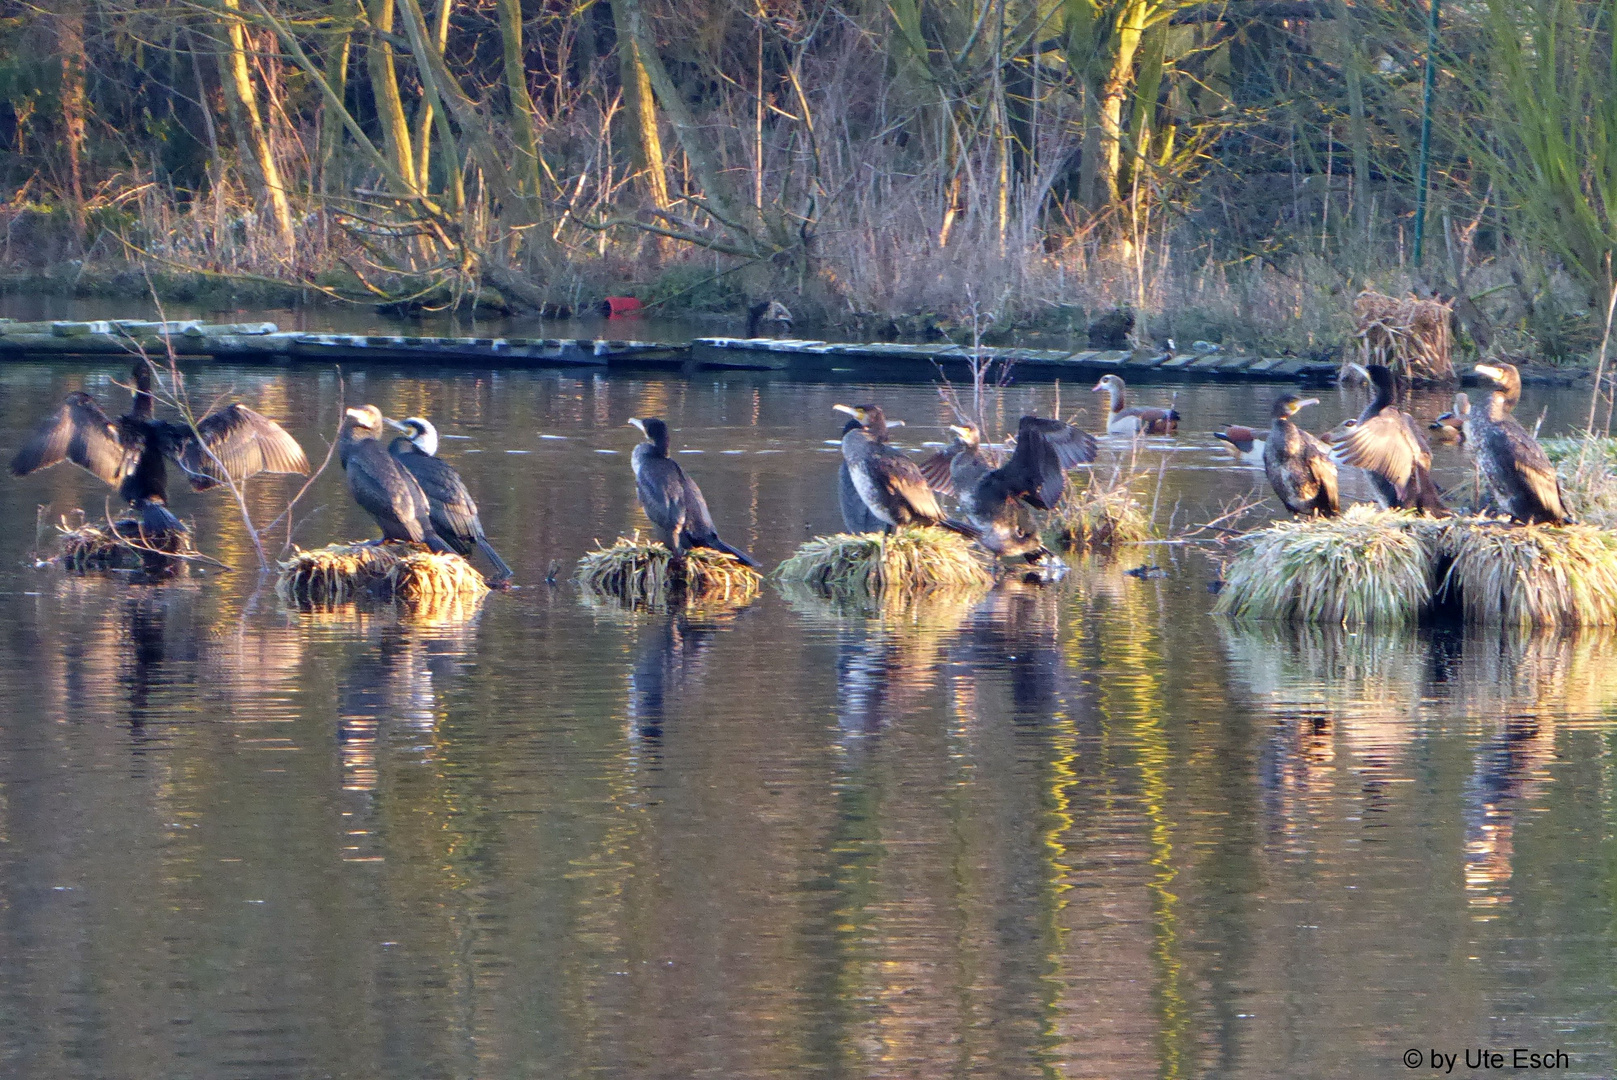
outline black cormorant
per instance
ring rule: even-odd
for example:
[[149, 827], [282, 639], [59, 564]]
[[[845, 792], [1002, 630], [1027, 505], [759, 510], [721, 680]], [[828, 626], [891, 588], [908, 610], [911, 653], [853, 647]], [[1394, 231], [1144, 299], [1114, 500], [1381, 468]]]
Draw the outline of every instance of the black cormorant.
[[632, 460], [638, 498], [660, 541], [676, 554], [700, 547], [726, 552], [751, 568], [758, 565], [750, 556], [719, 538], [700, 488], [669, 455], [669, 431], [665, 422], [658, 418], [632, 418], [627, 422], [641, 431], [647, 439], [634, 448]]
[[1454, 397], [1452, 410], [1439, 415], [1427, 428], [1432, 432], [1431, 438], [1435, 441], [1462, 444], [1466, 441], [1465, 426], [1469, 419], [1471, 409], [1470, 398], [1464, 392], [1457, 392]]
[[1507, 363], [1476, 364], [1475, 372], [1493, 386], [1487, 407], [1472, 413], [1466, 423], [1466, 443], [1497, 506], [1515, 520], [1524, 523], [1569, 524], [1573, 518], [1566, 512], [1555, 469], [1540, 445], [1511, 414], [1520, 397], [1520, 375], [1515, 366]]
[[995, 468], [981, 450], [979, 429], [971, 422], [949, 428], [957, 437], [952, 446], [920, 464], [921, 471], [936, 490], [955, 495], [969, 522], [980, 532], [979, 542], [1000, 557], [1022, 557], [1033, 563], [1049, 554], [1040, 541], [1029, 507], [1053, 511], [1064, 494], [1066, 470], [1093, 461], [1098, 450], [1093, 436], [1059, 420], [1025, 416], [1020, 418], [1014, 451], [1005, 463]]
[[1150, 435], [1170, 435], [1175, 433], [1180, 416], [1173, 408], [1147, 407], [1126, 407], [1126, 390], [1124, 381], [1114, 373], [1102, 377], [1093, 388], [1093, 392], [1106, 392], [1109, 396], [1109, 407], [1106, 428], [1107, 433], [1127, 435], [1143, 434]]
[[[838, 476], [838, 498], [840, 510], [846, 531], [853, 534], [862, 534], [882, 531], [886, 524], [875, 516], [863, 500], [855, 486], [845, 458], [839, 461]], [[857, 419], [850, 418], [843, 429], [843, 436], [849, 431], [862, 427]]]
[[381, 442], [385, 418], [374, 404], [346, 410], [339, 433], [338, 454], [352, 495], [358, 505], [373, 517], [383, 533], [382, 542], [401, 541], [423, 544], [434, 552], [449, 553], [454, 550], [436, 533], [432, 523], [429, 499], [411, 473], [400, 465]]
[[1372, 399], [1354, 424], [1332, 448], [1334, 463], [1360, 469], [1368, 475], [1379, 503], [1386, 508], [1416, 509], [1429, 514], [1447, 513], [1439, 489], [1430, 476], [1431, 454], [1429, 445], [1414, 419], [1394, 406], [1395, 376], [1385, 365], [1374, 364], [1367, 367], [1355, 364], [1351, 366], [1362, 374], [1373, 388]]
[[907, 525], [937, 525], [976, 539], [977, 529], [946, 517], [919, 466], [905, 454], [886, 443], [886, 419], [881, 409], [874, 405], [852, 406], [837, 404], [833, 409], [853, 416], [860, 425], [845, 430], [842, 443], [843, 456], [856, 491], [871, 513], [889, 529]]
[[1264, 465], [1266, 474], [1276, 494], [1289, 511], [1296, 515], [1334, 517], [1340, 513], [1336, 467], [1329, 457], [1329, 448], [1314, 436], [1298, 427], [1290, 418], [1301, 408], [1319, 403], [1317, 398], [1302, 398], [1289, 392], [1277, 398], [1272, 409], [1272, 424], [1264, 446]]
[[486, 539], [476, 503], [456, 470], [436, 456], [439, 441], [437, 431], [430, 421], [419, 417], [410, 417], [401, 422], [388, 419], [384, 422], [406, 434], [392, 440], [388, 451], [417, 481], [429, 502], [431, 524], [437, 535], [464, 557], [470, 557], [474, 549], [480, 549], [495, 569], [495, 580], [502, 582], [512, 577], [512, 571]]
[[144, 358], [134, 365], [133, 408], [113, 423], [90, 394], [77, 390], [35, 428], [11, 461], [11, 472], [19, 477], [68, 460], [116, 488], [139, 515], [142, 534], [153, 538], [187, 531], [167, 507], [166, 459], [172, 459], [183, 471], [196, 491], [208, 490], [229, 480], [239, 483], [261, 473], [307, 473], [310, 467], [299, 444], [279, 424], [236, 402], [203, 416], [195, 425], [155, 418], [151, 365]]

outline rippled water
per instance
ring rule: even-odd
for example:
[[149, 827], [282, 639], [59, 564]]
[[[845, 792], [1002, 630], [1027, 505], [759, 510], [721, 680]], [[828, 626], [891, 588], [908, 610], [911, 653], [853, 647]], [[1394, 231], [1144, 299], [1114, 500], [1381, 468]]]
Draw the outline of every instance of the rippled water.
[[[1614, 1064], [1613, 635], [1389, 634], [1232, 629], [1208, 618], [1217, 546], [1157, 545], [1077, 568], [1059, 587], [1008, 585], [982, 599], [870, 616], [775, 591], [730, 616], [635, 615], [584, 605], [566, 579], [579, 553], [639, 525], [628, 464], [630, 415], [666, 415], [725, 535], [772, 566], [811, 533], [836, 529], [834, 401], [879, 399], [915, 446], [944, 420], [929, 386], [824, 386], [733, 374], [686, 380], [370, 368], [349, 371], [198, 368], [196, 398], [230, 392], [288, 424], [318, 458], [342, 400], [436, 419], [522, 589], [490, 597], [473, 623], [416, 625], [384, 613], [297, 615], [279, 605], [222, 499], [177, 495], [203, 549], [238, 568], [157, 587], [29, 567], [37, 529], [75, 506], [99, 514], [106, 491], [70, 467], [0, 485], [0, 702], [0, 1074], [31, 1077], [1042, 1076], [1403, 1076], [1406, 1049], [1563, 1048], [1574, 1076], [1609, 1076]], [[1199, 432], [1262, 416], [1273, 387], [1179, 387], [1186, 433], [1143, 450], [1141, 493], [1178, 524], [1204, 520], [1260, 483]], [[9, 455], [29, 420], [81, 385], [121, 409], [117, 365], [10, 364], [0, 385], [0, 450]], [[306, 545], [372, 534], [331, 474], [315, 487], [295, 537]], [[1581, 403], [1530, 391], [1523, 414], [1548, 406], [1547, 433], [1574, 423]], [[1011, 389], [1002, 415], [1051, 402], [1049, 385]], [[1357, 411], [1361, 398], [1326, 391], [1316, 427]], [[272, 479], [252, 493], [260, 521], [295, 487]], [[1082, 387], [1064, 387], [1064, 410], [1095, 407]]]

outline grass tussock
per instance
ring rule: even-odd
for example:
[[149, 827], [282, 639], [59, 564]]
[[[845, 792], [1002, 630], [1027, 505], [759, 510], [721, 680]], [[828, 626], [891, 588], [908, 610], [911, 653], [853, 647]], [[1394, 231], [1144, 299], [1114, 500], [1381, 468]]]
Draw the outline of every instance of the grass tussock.
[[1453, 316], [1452, 303], [1409, 296], [1399, 298], [1366, 290], [1355, 299], [1355, 336], [1359, 343], [1362, 362], [1383, 364], [1414, 381], [1447, 381], [1453, 378], [1451, 321]]
[[1617, 534], [1587, 525], [1561, 526], [1518, 526], [1490, 520], [1451, 519], [1435, 531], [1434, 539], [1440, 557], [1451, 563], [1443, 584], [1447, 593], [1457, 598], [1468, 622], [1525, 627], [1576, 627], [1617, 625]]
[[418, 545], [389, 543], [377, 545], [363, 544], [335, 544], [312, 551], [295, 550], [293, 558], [281, 563], [276, 592], [284, 602], [295, 607], [324, 610], [365, 600], [394, 603], [413, 612], [450, 618], [457, 611], [472, 612], [489, 589], [481, 574], [458, 555], [433, 553]]
[[589, 552], [579, 560], [576, 581], [589, 598], [614, 600], [626, 606], [661, 609], [676, 601], [691, 606], [748, 604], [761, 590], [761, 575], [727, 553], [701, 547], [687, 552], [677, 560], [662, 543], [641, 541], [639, 537], [618, 539], [612, 546]]
[[874, 597], [898, 592], [969, 591], [990, 587], [994, 579], [988, 556], [968, 540], [938, 527], [907, 527], [890, 534], [840, 534], [816, 537], [802, 545], [775, 572], [782, 581], [807, 585], [827, 596]]
[[1436, 565], [1433, 546], [1422, 539], [1423, 524], [1411, 514], [1378, 510], [1361, 503], [1338, 518], [1279, 522], [1243, 537], [1243, 548], [1224, 573], [1226, 581], [1214, 611], [1240, 619], [1272, 620], [1327, 624], [1392, 626], [1413, 624], [1432, 603]]
[[1588, 438], [1568, 437], [1541, 440], [1545, 451], [1556, 467], [1566, 508], [1576, 521], [1608, 529], [1617, 528], [1617, 438], [1597, 436]]
[[188, 534], [171, 534], [156, 538], [144, 537], [138, 520], [126, 519], [113, 523], [112, 528], [92, 521], [69, 527], [64, 518], [58, 525], [58, 553], [51, 561], [76, 572], [115, 570], [148, 570], [172, 556], [182, 558], [197, 554]]
[[1082, 490], [1070, 485], [1057, 510], [1051, 514], [1043, 532], [1044, 543], [1053, 550], [1069, 553], [1107, 552], [1120, 545], [1142, 542], [1152, 537], [1150, 516], [1126, 483], [1100, 481], [1093, 478]]

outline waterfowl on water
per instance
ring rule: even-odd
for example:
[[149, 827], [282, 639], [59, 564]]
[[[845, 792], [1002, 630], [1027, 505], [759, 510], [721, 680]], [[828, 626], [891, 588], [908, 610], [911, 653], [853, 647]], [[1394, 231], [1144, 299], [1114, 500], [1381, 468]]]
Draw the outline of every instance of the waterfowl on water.
[[728, 553], [749, 567], [759, 566], [749, 555], [727, 543], [719, 537], [702, 493], [697, 485], [669, 455], [670, 435], [665, 420], [654, 418], [632, 418], [626, 423], [639, 429], [646, 438], [634, 448], [631, 460], [638, 498], [658, 538], [671, 552], [678, 554], [697, 548], [707, 548]]
[[1446, 514], [1440, 491], [1430, 476], [1431, 456], [1429, 445], [1414, 419], [1394, 406], [1395, 377], [1387, 366], [1374, 364], [1367, 367], [1356, 364], [1351, 366], [1363, 375], [1373, 389], [1372, 398], [1355, 423], [1331, 449], [1335, 464], [1357, 468], [1367, 473], [1378, 502], [1385, 508], [1416, 509], [1429, 514]]
[[384, 420], [388, 425], [405, 433], [390, 442], [389, 453], [417, 481], [428, 500], [430, 521], [435, 532], [460, 555], [469, 558], [474, 549], [481, 550], [495, 569], [495, 581], [504, 581], [512, 577], [512, 571], [487, 540], [476, 503], [457, 471], [437, 456], [439, 437], [434, 425], [422, 417], [408, 417], [404, 421]]
[[1005, 463], [995, 468], [982, 451], [979, 430], [970, 422], [949, 428], [957, 437], [952, 445], [921, 464], [921, 471], [936, 490], [955, 495], [969, 522], [980, 532], [979, 542], [1000, 557], [1023, 557], [1033, 563], [1049, 554], [1040, 541], [1029, 508], [1052, 510], [1058, 505], [1065, 490], [1065, 470], [1094, 461], [1098, 449], [1093, 436], [1061, 421], [1024, 415], [1019, 422], [1014, 451]]
[[1288, 510], [1297, 515], [1333, 517], [1340, 513], [1336, 466], [1331, 460], [1329, 446], [1293, 423], [1292, 417], [1301, 408], [1320, 403], [1317, 398], [1304, 398], [1288, 393], [1277, 398], [1272, 409], [1272, 425], [1264, 446], [1264, 469], [1273, 490]]
[[1213, 437], [1227, 444], [1235, 453], [1238, 460], [1248, 464], [1262, 466], [1264, 462], [1266, 432], [1239, 425], [1230, 425], [1220, 432], [1211, 433]]
[[1170, 435], [1176, 431], [1180, 416], [1173, 408], [1145, 407], [1126, 407], [1126, 389], [1124, 381], [1113, 373], [1102, 377], [1092, 391], [1108, 393], [1110, 404], [1106, 425], [1106, 433], [1129, 435], [1139, 434], [1156, 435]]
[[373, 518], [383, 533], [382, 542], [396, 541], [423, 544], [435, 553], [450, 553], [454, 550], [438, 535], [432, 524], [430, 502], [418, 481], [403, 467], [380, 441], [386, 420], [376, 405], [366, 405], [346, 410], [339, 432], [337, 453], [355, 502]]
[[134, 391], [131, 410], [113, 423], [90, 394], [77, 390], [35, 427], [11, 461], [11, 474], [20, 477], [69, 460], [115, 488], [138, 514], [143, 535], [154, 538], [187, 531], [168, 508], [166, 459], [174, 461], [186, 475], [194, 490], [203, 491], [228, 482], [240, 483], [261, 473], [307, 473], [310, 467], [300, 445], [279, 424], [237, 402], [216, 410], [192, 424], [155, 418], [151, 363], [142, 358], [133, 368]]
[[[838, 496], [839, 506], [846, 531], [853, 534], [863, 534], [883, 531], [885, 523], [871, 512], [856, 488], [846, 459], [839, 461], [838, 476]], [[845, 436], [851, 430], [859, 429], [861, 425], [857, 419], [849, 418], [841, 433]]]
[[1428, 427], [1431, 439], [1445, 443], [1462, 444], [1466, 442], [1465, 427], [1470, 415], [1471, 405], [1469, 397], [1463, 392], [1455, 393], [1452, 409], [1438, 416]]
[[936, 496], [916, 462], [886, 442], [887, 422], [881, 409], [875, 405], [850, 406], [838, 404], [833, 409], [849, 414], [859, 425], [845, 430], [842, 443], [843, 456], [856, 491], [869, 510], [889, 530], [904, 525], [936, 525], [975, 539], [977, 531], [974, 527], [948, 518], [938, 504]]
[[1476, 364], [1474, 371], [1493, 387], [1487, 407], [1471, 413], [1466, 423], [1466, 445], [1474, 456], [1483, 481], [1492, 493], [1494, 503], [1512, 518], [1521, 523], [1567, 524], [1573, 522], [1565, 507], [1556, 472], [1541, 446], [1511, 414], [1520, 397], [1520, 376], [1515, 366], [1507, 363]]

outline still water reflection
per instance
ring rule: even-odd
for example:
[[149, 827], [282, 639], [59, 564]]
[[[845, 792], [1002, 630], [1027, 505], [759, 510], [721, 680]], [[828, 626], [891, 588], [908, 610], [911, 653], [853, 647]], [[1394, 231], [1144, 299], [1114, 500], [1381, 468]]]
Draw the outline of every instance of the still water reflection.
[[[104, 499], [91, 479], [66, 469], [0, 486], [0, 702], [0, 1074], [43, 1077], [322, 1076], [1352, 1076], [1402, 1074], [1406, 1048], [1562, 1047], [1579, 1077], [1612, 1073], [1614, 915], [1612, 635], [1383, 634], [1231, 627], [1208, 617], [1213, 564], [1202, 549], [1159, 545], [1075, 569], [1066, 581], [869, 612], [774, 590], [740, 613], [623, 614], [542, 584], [546, 566], [636, 526], [626, 417], [666, 414], [725, 534], [769, 563], [836, 522], [833, 401], [878, 397], [915, 447], [943, 418], [929, 387], [835, 387], [732, 376], [687, 382], [523, 372], [285, 371], [215, 368], [195, 373], [199, 397], [230, 390], [322, 452], [341, 399], [434, 418], [524, 589], [491, 597], [471, 622], [410, 623], [383, 611], [301, 616], [283, 609], [255, 572], [248, 538], [218, 499], [184, 496], [202, 548], [239, 568], [155, 587], [30, 569], [36, 522]], [[1197, 432], [1260, 416], [1273, 388], [1180, 388], [1187, 435], [1146, 449], [1143, 493], [1180, 523], [1198, 521], [1259, 482]], [[12, 365], [0, 385], [0, 453], [70, 387], [107, 395], [118, 366]], [[305, 544], [370, 533], [333, 477], [322, 479], [295, 536]], [[1579, 403], [1540, 394], [1549, 432], [1573, 423]], [[1015, 387], [1003, 415], [1050, 400], [1052, 387]], [[1357, 411], [1361, 398], [1328, 392], [1321, 425]], [[250, 500], [264, 521], [287, 491], [270, 480]], [[1151, 562], [1165, 577], [1123, 574]]]

